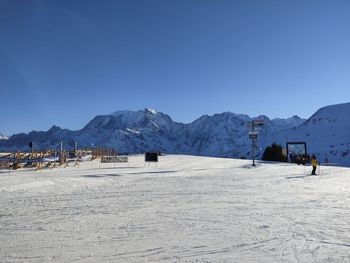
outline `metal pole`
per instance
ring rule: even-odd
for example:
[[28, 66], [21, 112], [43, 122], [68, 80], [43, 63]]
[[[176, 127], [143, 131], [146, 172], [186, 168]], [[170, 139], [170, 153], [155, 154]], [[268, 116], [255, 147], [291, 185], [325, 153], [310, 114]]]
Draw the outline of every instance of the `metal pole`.
[[61, 141], [60, 146], [60, 156], [59, 160], [61, 165], [62, 165], [64, 161], [63, 160], [63, 141]]
[[127, 155], [126, 150], [126, 136], [124, 133], [124, 155]]
[[252, 139], [252, 148], [253, 158], [253, 162], [252, 166], [255, 166], [255, 149], [254, 145], [255, 143], [255, 139]]
[[[255, 166], [255, 139], [253, 136], [252, 141], [252, 150], [253, 158], [253, 162], [252, 166]], [[252, 131], [254, 134], [255, 129], [254, 122], [252, 119]]]

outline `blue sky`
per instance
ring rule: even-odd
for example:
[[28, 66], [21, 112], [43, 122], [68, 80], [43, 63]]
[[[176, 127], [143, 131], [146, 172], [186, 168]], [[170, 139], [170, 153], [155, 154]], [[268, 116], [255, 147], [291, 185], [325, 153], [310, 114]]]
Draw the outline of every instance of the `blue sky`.
[[168, 114], [176, 121], [188, 123], [203, 115], [228, 111], [256, 116], [262, 114], [272, 118], [296, 115], [307, 118], [322, 106], [350, 101], [350, 0], [313, 1], [303, 0], [209, 0], [161, 0], [157, 1], [77, 0], [73, 1], [55, 0], [0, 0], [0, 132], [7, 134], [49, 129], [54, 124], [67, 129], [80, 129], [95, 116], [125, 109], [136, 110], [148, 107]]

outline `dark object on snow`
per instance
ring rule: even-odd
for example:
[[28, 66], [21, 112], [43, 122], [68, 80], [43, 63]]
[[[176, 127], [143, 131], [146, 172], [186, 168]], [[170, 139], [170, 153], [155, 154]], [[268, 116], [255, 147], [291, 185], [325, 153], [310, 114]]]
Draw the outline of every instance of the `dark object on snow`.
[[145, 162], [158, 162], [158, 152], [146, 152], [145, 155]]

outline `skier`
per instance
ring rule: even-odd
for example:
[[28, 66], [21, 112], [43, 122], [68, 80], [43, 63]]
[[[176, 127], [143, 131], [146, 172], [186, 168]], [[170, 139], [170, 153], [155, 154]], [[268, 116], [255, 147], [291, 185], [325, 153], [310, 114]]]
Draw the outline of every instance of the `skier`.
[[313, 169], [312, 170], [311, 176], [312, 175], [316, 175], [317, 161], [317, 160], [315, 155], [312, 155], [311, 160], [311, 164]]

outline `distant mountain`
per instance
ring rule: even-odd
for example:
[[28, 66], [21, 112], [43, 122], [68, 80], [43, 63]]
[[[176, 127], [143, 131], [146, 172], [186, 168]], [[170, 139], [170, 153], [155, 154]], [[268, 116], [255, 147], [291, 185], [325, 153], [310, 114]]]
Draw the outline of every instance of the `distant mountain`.
[[296, 115], [292, 117], [287, 119], [282, 119], [278, 118], [272, 119], [272, 121], [277, 129], [280, 130], [282, 130], [286, 128], [286, 127], [290, 128], [297, 127], [303, 123], [304, 121], [305, 123], [305, 119], [302, 119]]
[[321, 161], [327, 158], [332, 162], [350, 166], [350, 102], [321, 108], [307, 120], [302, 119], [296, 116], [286, 119], [270, 119], [263, 115], [253, 118], [246, 115], [227, 112], [210, 116], [206, 115], [201, 117], [189, 124], [185, 124], [173, 121], [169, 115], [150, 109], [135, 111], [119, 111], [106, 115], [99, 115], [92, 119], [86, 126], [79, 130], [73, 131], [54, 126], [47, 131], [33, 131], [27, 134], [22, 133], [16, 134], [5, 140], [0, 140], [0, 150], [28, 150], [28, 142], [33, 141], [36, 149], [58, 148], [63, 140], [65, 149], [72, 149], [77, 141], [79, 147], [111, 147], [120, 152], [139, 153], [146, 151], [160, 151], [166, 153], [175, 153], [224, 157], [251, 157], [251, 142], [248, 137], [248, 131], [247, 123], [254, 119], [261, 119], [265, 123], [259, 132], [257, 157], [261, 156], [265, 147], [275, 142], [285, 147], [287, 141], [303, 141], [307, 143], [308, 152], [317, 154]]
[[[253, 120], [249, 116], [227, 112], [211, 116], [205, 115], [189, 124], [175, 122], [166, 114], [150, 109], [135, 111], [119, 111], [106, 115], [95, 116], [82, 130], [72, 131], [54, 126], [46, 132], [38, 131], [33, 131], [28, 134], [21, 133], [14, 135], [8, 140], [0, 142], [0, 150], [7, 150], [28, 149], [28, 142], [33, 141], [35, 149], [46, 149], [50, 148], [59, 149], [62, 140], [66, 149], [72, 149], [77, 141], [79, 147], [110, 147], [116, 149], [120, 152], [139, 153], [146, 151], [159, 151], [167, 153], [179, 153], [212, 156], [229, 157], [248, 157], [250, 153], [250, 141], [248, 137], [248, 131], [247, 122]], [[271, 133], [296, 127], [305, 121], [296, 116], [289, 119], [275, 119], [271, 120], [265, 116], [259, 116], [265, 123], [261, 132], [261, 140]]]

